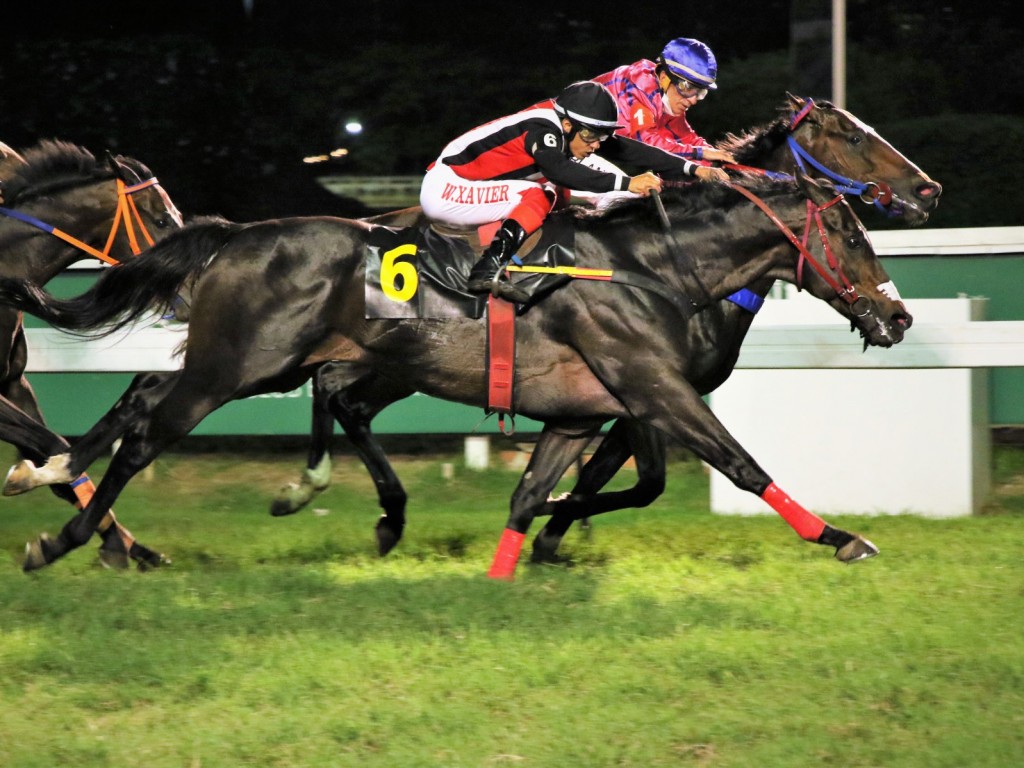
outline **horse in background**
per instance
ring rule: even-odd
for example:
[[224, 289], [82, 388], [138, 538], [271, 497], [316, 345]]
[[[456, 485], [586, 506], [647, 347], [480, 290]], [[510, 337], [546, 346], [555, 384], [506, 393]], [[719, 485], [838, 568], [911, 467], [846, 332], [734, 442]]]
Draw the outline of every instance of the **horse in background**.
[[[43, 284], [75, 262], [89, 257], [114, 265], [137, 254], [183, 224], [180, 214], [151, 171], [141, 162], [126, 156], [111, 157], [100, 163], [90, 151], [65, 141], [45, 140], [19, 153], [0, 143], [0, 173], [3, 201], [0, 211], [0, 276], [20, 278]], [[26, 459], [39, 462], [56, 451], [69, 450], [68, 441], [47, 428], [35, 394], [25, 375], [28, 353], [21, 313], [9, 307], [0, 307], [0, 439], [13, 444]], [[123, 567], [132, 559], [142, 568], [159, 565], [165, 558], [139, 543], [110, 511], [99, 528], [101, 538], [100, 557], [107, 565]], [[87, 504], [95, 488], [85, 473], [67, 485], [54, 486], [53, 493], [80, 509]]]

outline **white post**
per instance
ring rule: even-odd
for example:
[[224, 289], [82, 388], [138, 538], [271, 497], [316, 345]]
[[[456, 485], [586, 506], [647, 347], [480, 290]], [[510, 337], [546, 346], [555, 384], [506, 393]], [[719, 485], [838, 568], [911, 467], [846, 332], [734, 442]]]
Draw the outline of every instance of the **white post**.
[[467, 468], [479, 470], [486, 469], [489, 465], [489, 436], [466, 436], [464, 443], [464, 451], [465, 461]]
[[840, 108], [846, 109], [846, 0], [832, 0], [832, 102]]

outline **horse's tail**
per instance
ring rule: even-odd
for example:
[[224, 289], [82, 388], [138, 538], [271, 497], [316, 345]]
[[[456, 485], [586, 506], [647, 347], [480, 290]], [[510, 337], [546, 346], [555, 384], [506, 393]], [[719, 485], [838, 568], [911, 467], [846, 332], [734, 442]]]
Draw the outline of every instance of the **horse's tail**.
[[0, 279], [0, 302], [33, 315], [61, 329], [101, 337], [114, 333], [149, 313], [165, 313], [180, 293], [188, 290], [217, 252], [231, 236], [245, 226], [217, 218], [203, 218], [170, 235], [137, 257], [105, 271], [89, 290], [72, 299], [62, 300], [54, 297], [38, 285], [24, 279]]

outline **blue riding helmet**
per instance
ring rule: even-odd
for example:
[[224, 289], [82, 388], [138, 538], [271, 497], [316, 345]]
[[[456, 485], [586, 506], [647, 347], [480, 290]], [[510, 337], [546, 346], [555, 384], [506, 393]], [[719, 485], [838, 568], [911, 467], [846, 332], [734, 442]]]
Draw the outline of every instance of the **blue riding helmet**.
[[658, 61], [671, 76], [688, 81], [699, 88], [716, 89], [717, 64], [715, 56], [709, 47], [696, 39], [688, 38], [676, 38], [665, 46]]

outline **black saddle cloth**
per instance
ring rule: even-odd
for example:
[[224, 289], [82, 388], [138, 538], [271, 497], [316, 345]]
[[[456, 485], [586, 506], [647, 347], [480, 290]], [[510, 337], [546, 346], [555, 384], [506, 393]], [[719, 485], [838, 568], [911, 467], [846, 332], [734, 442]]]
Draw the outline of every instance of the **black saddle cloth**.
[[[442, 235], [426, 224], [415, 227], [398, 229], [375, 227], [368, 236], [365, 263], [365, 317], [369, 319], [396, 318], [480, 318], [486, 306], [487, 296], [466, 291], [469, 271], [480, 255], [465, 238]], [[532, 251], [521, 259], [524, 266], [560, 267], [575, 265], [573, 222], [567, 217], [550, 217], [542, 228], [540, 239]], [[572, 278], [565, 275], [545, 273], [514, 273], [512, 279], [530, 294], [531, 300], [520, 309], [520, 313]]]

